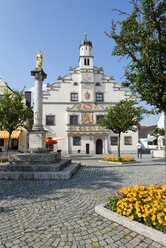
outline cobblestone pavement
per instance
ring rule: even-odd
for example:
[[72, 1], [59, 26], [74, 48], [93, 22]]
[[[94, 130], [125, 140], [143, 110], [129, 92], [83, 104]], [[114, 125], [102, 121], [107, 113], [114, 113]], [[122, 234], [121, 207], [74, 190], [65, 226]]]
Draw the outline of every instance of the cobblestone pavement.
[[82, 166], [76, 174], [69, 181], [50, 181], [46, 180], [30, 181], [10, 181], [0, 180], [0, 248], [50, 248], [54, 247], [75, 248], [88, 248], [133, 247], [147, 247], [151, 248], [163, 246], [120, 225], [98, 215], [94, 211], [94, 205], [104, 202], [109, 192], [109, 188], [120, 188], [126, 186], [133, 186], [136, 184], [148, 185], [153, 184], [166, 184], [166, 168], [164, 160], [149, 160], [145, 158], [144, 162], [138, 164], [130, 165], [116, 166], [101, 162], [101, 156], [90, 156], [73, 157], [73, 159], [81, 161]]

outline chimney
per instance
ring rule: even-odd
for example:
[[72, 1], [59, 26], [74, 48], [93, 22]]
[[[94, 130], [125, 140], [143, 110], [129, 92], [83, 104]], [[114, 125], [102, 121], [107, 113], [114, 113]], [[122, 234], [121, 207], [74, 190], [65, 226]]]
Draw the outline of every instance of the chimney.
[[26, 106], [31, 107], [31, 91], [25, 91], [25, 92]]

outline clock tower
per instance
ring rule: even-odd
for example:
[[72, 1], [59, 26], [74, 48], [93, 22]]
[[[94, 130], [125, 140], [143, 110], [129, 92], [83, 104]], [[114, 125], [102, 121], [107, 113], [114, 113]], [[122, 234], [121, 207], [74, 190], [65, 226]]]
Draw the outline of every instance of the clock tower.
[[85, 38], [84, 40], [80, 42], [80, 51], [79, 64], [81, 76], [81, 102], [94, 102], [94, 84], [93, 69], [93, 65], [92, 46], [92, 42], [88, 40], [87, 39], [87, 35], [85, 32]]
[[89, 68], [93, 68], [93, 62], [92, 49], [92, 45], [91, 41], [87, 40], [86, 36], [88, 35], [85, 32], [85, 38], [84, 40], [80, 42], [80, 51], [79, 64], [80, 68], [85, 68], [85, 69]]

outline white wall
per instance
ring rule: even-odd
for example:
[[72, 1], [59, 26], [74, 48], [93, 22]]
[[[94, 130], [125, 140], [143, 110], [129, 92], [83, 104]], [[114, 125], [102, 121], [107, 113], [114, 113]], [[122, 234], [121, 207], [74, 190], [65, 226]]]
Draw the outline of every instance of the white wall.
[[162, 113], [157, 123], [157, 126], [160, 128], [164, 128], [164, 113]]

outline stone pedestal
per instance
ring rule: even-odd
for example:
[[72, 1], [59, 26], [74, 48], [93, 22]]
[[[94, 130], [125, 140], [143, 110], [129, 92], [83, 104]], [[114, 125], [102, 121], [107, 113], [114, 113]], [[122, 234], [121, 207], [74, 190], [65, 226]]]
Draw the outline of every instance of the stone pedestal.
[[39, 153], [44, 152], [48, 152], [48, 150], [46, 148], [46, 131], [44, 130], [32, 130], [30, 131], [29, 132], [29, 149], [27, 149], [31, 152], [36, 152], [34, 153], [38, 152]]

